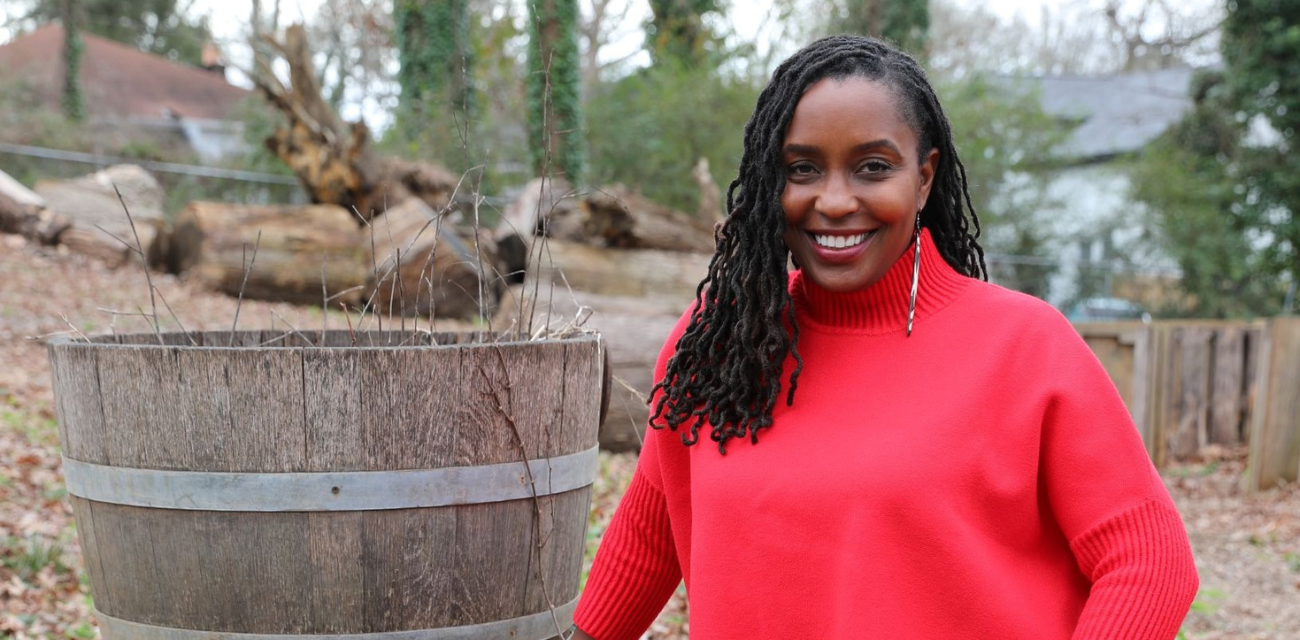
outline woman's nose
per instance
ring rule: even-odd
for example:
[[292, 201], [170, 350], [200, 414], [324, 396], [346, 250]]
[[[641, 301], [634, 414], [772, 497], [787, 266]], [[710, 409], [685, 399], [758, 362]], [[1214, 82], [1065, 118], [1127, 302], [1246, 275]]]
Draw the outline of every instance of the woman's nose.
[[817, 198], [816, 207], [818, 212], [828, 217], [837, 218], [845, 216], [855, 212], [858, 208], [858, 201], [851, 189], [847, 179], [842, 176], [832, 176], [822, 182], [823, 187]]

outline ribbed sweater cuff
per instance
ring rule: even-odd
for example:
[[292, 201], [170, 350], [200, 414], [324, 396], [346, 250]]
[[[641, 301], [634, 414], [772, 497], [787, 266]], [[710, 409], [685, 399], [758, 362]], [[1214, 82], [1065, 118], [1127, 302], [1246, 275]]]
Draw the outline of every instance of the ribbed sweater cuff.
[[615, 515], [601, 542], [585, 588], [574, 616], [576, 626], [597, 640], [636, 640], [655, 619], [681, 580], [681, 573], [673, 543], [666, 502], [662, 492], [637, 473], [623, 496]]
[[1079, 640], [1166, 640], [1174, 638], [1196, 594], [1199, 581], [1188, 539], [1179, 515], [1171, 506], [1159, 501], [1148, 501], [1108, 519], [1076, 537], [1071, 545], [1080, 567], [1093, 581], [1093, 588], [1073, 638]]

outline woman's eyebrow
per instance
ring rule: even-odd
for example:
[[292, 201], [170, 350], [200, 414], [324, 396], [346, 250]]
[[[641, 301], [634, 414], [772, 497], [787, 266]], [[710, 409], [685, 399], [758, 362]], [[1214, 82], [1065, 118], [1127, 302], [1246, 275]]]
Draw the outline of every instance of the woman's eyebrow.
[[[898, 155], [902, 155], [901, 150], [891, 140], [885, 139], [880, 139], [855, 145], [851, 150], [854, 153], [858, 153], [873, 150], [881, 147]], [[815, 155], [821, 153], [820, 148], [812, 145], [807, 145], [795, 143], [784, 145], [783, 150], [787, 154], [810, 155]]]

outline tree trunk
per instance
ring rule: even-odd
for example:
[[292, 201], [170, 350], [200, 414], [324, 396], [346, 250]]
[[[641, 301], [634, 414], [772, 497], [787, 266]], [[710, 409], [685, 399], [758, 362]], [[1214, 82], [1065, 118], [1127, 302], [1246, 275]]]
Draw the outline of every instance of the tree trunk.
[[502, 283], [495, 275], [495, 245], [488, 234], [483, 233], [476, 239], [472, 233], [463, 234], [446, 222], [439, 224], [436, 213], [419, 200], [411, 199], [372, 221], [371, 228], [362, 230], [374, 247], [374, 267], [367, 285], [367, 300], [373, 295], [373, 305], [381, 314], [410, 316], [415, 315], [471, 320], [479, 316], [490, 317], [496, 308]]
[[568, 288], [607, 296], [668, 297], [682, 302], [682, 309], [694, 296], [696, 287], [707, 273], [711, 254], [639, 249], [611, 249], [547, 238], [545, 246], [535, 251], [539, 256], [529, 271], [537, 270], [543, 288], [552, 282], [562, 290]]
[[710, 253], [714, 250], [712, 221], [705, 222], [652, 202], [620, 186], [607, 191], [593, 192], [586, 200], [587, 211], [583, 223], [583, 229], [589, 238], [600, 241], [610, 247]]
[[363, 245], [353, 212], [334, 205], [290, 206], [264, 206], [201, 202], [193, 202], [178, 215], [172, 240], [174, 256], [178, 270], [196, 279], [205, 287], [238, 296], [248, 270], [244, 296], [248, 298], [321, 305], [326, 296], [335, 297], [331, 307], [341, 301], [355, 307], [363, 301], [364, 289], [371, 277], [372, 265], [368, 242]]
[[367, 220], [413, 195], [436, 207], [445, 206], [457, 182], [456, 177], [440, 167], [418, 163], [387, 160], [376, 156], [370, 144], [370, 132], [364, 122], [345, 123], [322, 97], [304, 30], [300, 24], [288, 27], [283, 44], [265, 35], [264, 40], [284, 57], [290, 68], [291, 88], [286, 88], [273, 73], [268, 62], [260, 61], [253, 80], [263, 94], [288, 117], [288, 125], [277, 130], [266, 141], [268, 148], [294, 171], [313, 202], [337, 205], [357, 212]]
[[56, 244], [60, 235], [72, 225], [66, 218], [49, 209], [42, 198], [0, 170], [0, 233], [18, 234], [39, 243], [49, 245]]
[[68, 221], [71, 225], [57, 235], [59, 243], [74, 251], [96, 257], [113, 268], [133, 259], [137, 247], [147, 255], [164, 218], [164, 195], [161, 187], [151, 174], [136, 165], [114, 165], [104, 170], [71, 180], [40, 180], [35, 186], [35, 191], [44, 201], [49, 210]]

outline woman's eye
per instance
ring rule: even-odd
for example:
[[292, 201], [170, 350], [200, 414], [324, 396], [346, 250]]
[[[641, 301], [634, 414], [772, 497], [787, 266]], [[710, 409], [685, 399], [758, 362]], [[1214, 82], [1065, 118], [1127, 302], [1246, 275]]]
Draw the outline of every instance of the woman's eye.
[[869, 160], [862, 164], [859, 170], [866, 173], [880, 173], [888, 171], [893, 167], [888, 163], [881, 160]]
[[816, 173], [816, 167], [809, 163], [796, 163], [791, 165], [786, 169], [789, 176], [808, 176]]

